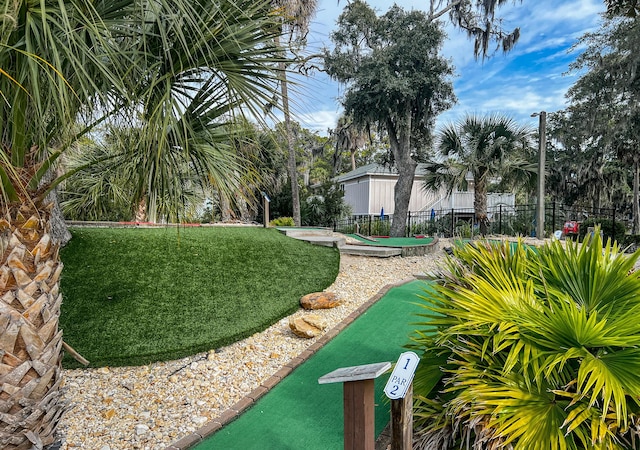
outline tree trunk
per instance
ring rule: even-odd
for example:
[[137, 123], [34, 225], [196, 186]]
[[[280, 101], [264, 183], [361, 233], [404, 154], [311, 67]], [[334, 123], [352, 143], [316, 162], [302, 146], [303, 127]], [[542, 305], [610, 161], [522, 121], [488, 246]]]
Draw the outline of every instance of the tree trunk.
[[410, 109], [405, 116], [405, 123], [400, 126], [399, 132], [397, 132], [395, 127], [391, 120], [387, 120], [387, 130], [389, 134], [391, 149], [394, 155], [395, 162], [398, 173], [398, 180], [394, 188], [394, 210], [393, 219], [390, 231], [390, 235], [394, 237], [402, 237], [406, 236], [407, 219], [410, 200], [417, 163], [412, 159], [410, 149], [411, 121]]
[[148, 212], [147, 203], [144, 197], [139, 202], [136, 209], [135, 214], [135, 221], [138, 222], [146, 222], [148, 218]]
[[634, 156], [633, 169], [633, 206], [632, 210], [633, 216], [633, 234], [636, 235], [640, 232], [640, 203], [640, 169], [639, 156], [636, 155]]
[[51, 207], [43, 208], [26, 202], [21, 205], [10, 205], [6, 217], [0, 220], [0, 241], [3, 252], [0, 274], [0, 383], [2, 390], [0, 397], [0, 449], [40, 449], [54, 441], [56, 427], [65, 408], [60, 396], [62, 345], [62, 333], [58, 328], [62, 297], [59, 293], [59, 278], [63, 267], [59, 257], [59, 246], [53, 243], [50, 232]]
[[486, 173], [481, 172], [474, 176], [474, 205], [475, 217], [479, 224], [479, 229], [481, 236], [486, 236], [488, 229], [487, 199], [487, 192]]
[[356, 158], [355, 160], [356, 149], [352, 149], [350, 153], [351, 159], [351, 166], [352, 170], [356, 170]]
[[219, 193], [219, 202], [221, 213], [221, 222], [226, 223], [230, 222], [232, 218], [231, 207], [230, 202], [226, 194], [222, 193]]
[[[296, 156], [291, 127], [289, 103], [287, 78], [286, 73], [286, 66], [284, 62], [278, 62], [278, 69], [280, 73], [282, 103], [283, 109], [286, 138], [288, 150], [288, 171], [291, 183], [293, 218], [295, 226], [301, 226], [301, 213], [297, 172]], [[280, 46], [279, 36], [276, 40], [276, 47]]]
[[[50, 233], [53, 242], [62, 246], [66, 245], [71, 239], [71, 234], [69, 231], [59, 204], [58, 190], [56, 186], [45, 198], [44, 204], [52, 204], [50, 226]], [[39, 185], [49, 184], [54, 178], [56, 174], [55, 174], [54, 170], [49, 170]]]

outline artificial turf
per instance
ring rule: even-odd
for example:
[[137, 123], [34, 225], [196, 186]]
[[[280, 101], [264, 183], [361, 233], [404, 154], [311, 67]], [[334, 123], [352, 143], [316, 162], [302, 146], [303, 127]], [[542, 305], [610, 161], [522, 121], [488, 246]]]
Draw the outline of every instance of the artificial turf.
[[[162, 360], [175, 359], [227, 345], [261, 330], [299, 308], [299, 299], [303, 294], [323, 290], [334, 281], [339, 269], [339, 253], [335, 249], [313, 245], [284, 236], [274, 229], [235, 227], [203, 227], [199, 228], [122, 229], [84, 228], [72, 229], [73, 239], [60, 253], [64, 264], [61, 281], [63, 300], [60, 323], [66, 342], [91, 362], [91, 367], [106, 366], [140, 365]], [[67, 356], [63, 363], [67, 367], [77, 367], [77, 363]]]
[[[392, 289], [355, 321], [284, 379], [241, 416], [196, 446], [196, 450], [231, 449], [254, 450], [272, 449], [285, 450], [323, 450], [343, 448], [343, 422], [342, 383], [318, 385], [318, 378], [338, 368], [388, 361], [394, 363], [402, 352], [415, 328], [413, 324], [418, 319], [417, 314], [424, 312], [417, 295], [424, 295], [424, 289], [429, 287], [424, 281], [415, 281]], [[375, 380], [375, 425], [377, 436], [388, 422], [390, 406], [382, 391], [388, 378], [388, 373]]]

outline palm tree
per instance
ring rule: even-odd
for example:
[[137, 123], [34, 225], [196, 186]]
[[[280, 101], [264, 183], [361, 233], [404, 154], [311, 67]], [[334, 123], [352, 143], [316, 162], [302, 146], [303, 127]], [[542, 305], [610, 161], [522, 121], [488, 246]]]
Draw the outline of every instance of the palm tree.
[[[291, 119], [289, 100], [287, 74], [287, 64], [282, 60], [278, 66], [280, 77], [280, 83], [285, 130], [288, 154], [287, 166], [291, 182], [293, 215], [295, 226], [301, 226], [301, 216], [299, 186], [297, 181], [298, 177], [296, 159], [296, 154]], [[272, 0], [273, 6], [280, 12], [282, 20], [281, 31], [289, 33], [291, 37], [298, 36], [303, 42], [306, 37], [310, 22], [317, 8], [317, 0]], [[280, 48], [280, 38], [279, 35], [276, 39], [276, 45]]]
[[438, 189], [444, 185], [451, 193], [454, 189], [467, 190], [467, 175], [471, 173], [473, 180], [475, 215], [480, 224], [481, 234], [486, 234], [488, 221], [487, 208], [487, 195], [489, 184], [494, 180], [516, 171], [527, 177], [531, 167], [527, 162], [525, 156], [530, 147], [530, 137], [532, 132], [528, 127], [518, 125], [513, 119], [496, 114], [486, 117], [468, 115], [458, 123], [445, 126], [439, 133], [438, 140], [439, 157], [430, 161], [427, 165], [427, 173], [425, 177], [425, 189]]
[[[98, 2], [86, 0], [30, 2], [19, 0], [4, 3], [0, 11], [0, 123], [0, 182], [2, 214], [0, 221], [0, 243], [3, 255], [0, 270], [0, 352], [2, 356], [0, 382], [3, 387], [2, 410], [0, 417], [0, 447], [7, 449], [40, 448], [51, 443], [64, 406], [60, 400], [62, 333], [58, 328], [61, 300], [58, 284], [62, 269], [57, 244], [51, 236], [51, 205], [45, 201], [49, 192], [71, 174], [55, 167], [58, 160], [83, 136], [105, 122], [133, 124], [141, 130], [138, 144], [125, 150], [124, 156], [137, 162], [130, 173], [136, 184], [134, 202], [148, 197], [148, 206], [161, 197], [180, 203], [182, 193], [173, 176], [188, 160], [190, 171], [204, 179], [211, 176], [231, 190], [236, 183], [233, 174], [242, 169], [219, 143], [224, 137], [220, 124], [240, 108], [255, 108], [272, 97], [278, 51], [273, 45], [279, 19], [269, 12], [269, 3], [177, 0]], [[116, 159], [112, 159], [112, 169], [117, 171]]]
[[556, 241], [535, 249], [520, 243], [479, 241], [474, 245], [460, 245], [439, 276], [439, 282], [423, 296], [425, 311], [412, 347], [422, 355], [414, 381], [416, 431], [418, 438], [414, 449], [565, 449], [569, 450], [637, 448], [639, 443], [638, 426], [640, 379], [636, 376], [640, 368], [640, 324], [634, 315], [640, 308], [640, 278], [633, 268], [640, 254], [625, 255], [616, 244], [603, 243], [597, 232], [582, 243]]

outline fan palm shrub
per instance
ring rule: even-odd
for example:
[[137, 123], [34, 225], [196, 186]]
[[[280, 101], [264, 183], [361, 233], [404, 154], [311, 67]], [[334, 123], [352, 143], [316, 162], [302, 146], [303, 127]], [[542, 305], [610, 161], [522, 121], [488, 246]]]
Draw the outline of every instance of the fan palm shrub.
[[619, 449], [636, 448], [640, 443], [638, 423], [640, 388], [640, 276], [633, 270], [640, 253], [627, 256], [609, 241], [603, 246], [598, 232], [581, 245], [575, 242], [552, 242], [538, 249], [522, 244], [484, 242], [457, 247], [439, 274], [432, 291], [423, 297], [425, 311], [411, 347], [420, 352], [422, 360], [415, 378], [415, 408], [417, 449]]

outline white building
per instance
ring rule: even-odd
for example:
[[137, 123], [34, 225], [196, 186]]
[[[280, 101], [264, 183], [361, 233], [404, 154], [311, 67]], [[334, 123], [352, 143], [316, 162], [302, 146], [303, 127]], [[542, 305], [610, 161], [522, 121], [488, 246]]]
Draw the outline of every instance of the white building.
[[[395, 169], [376, 164], [370, 164], [335, 178], [344, 192], [344, 202], [351, 206], [353, 215], [379, 215], [383, 210], [385, 215], [392, 215], [394, 211], [394, 188], [399, 175]], [[425, 164], [419, 164], [417, 168], [409, 204], [409, 211], [414, 212], [436, 210], [436, 211], [453, 209], [458, 210], [464, 209], [473, 210], [474, 203], [473, 182], [469, 179], [469, 190], [465, 192], [454, 191], [450, 196], [443, 187], [438, 191], [425, 190], [424, 185]], [[489, 210], [500, 205], [513, 208], [515, 204], [515, 195], [507, 193], [501, 194], [490, 193], [488, 197], [488, 204]]]

